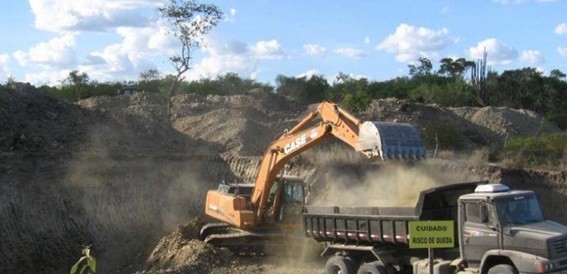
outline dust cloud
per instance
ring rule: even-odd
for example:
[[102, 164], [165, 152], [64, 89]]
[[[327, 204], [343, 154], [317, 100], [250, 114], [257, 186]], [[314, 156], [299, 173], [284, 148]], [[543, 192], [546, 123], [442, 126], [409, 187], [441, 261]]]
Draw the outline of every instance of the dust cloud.
[[392, 207], [414, 207], [421, 191], [431, 188], [469, 180], [459, 175], [447, 173], [442, 167], [434, 163], [421, 162], [412, 165], [397, 163], [383, 163], [372, 165], [347, 165], [327, 167], [322, 170], [327, 170], [311, 187], [310, 197], [308, 203], [309, 205], [328, 206]]
[[201, 215], [205, 192], [210, 188], [201, 181], [202, 162], [197, 159], [170, 159], [148, 155], [132, 155], [114, 150], [108, 146], [117, 142], [120, 137], [107, 127], [94, 127], [91, 134], [84, 144], [83, 151], [75, 153], [68, 163], [68, 170], [64, 182], [68, 195], [70, 217], [82, 224], [85, 231], [80, 233], [84, 245], [93, 244], [93, 254], [108, 266], [119, 266], [125, 262], [135, 262], [135, 259], [126, 259], [123, 257], [138, 257], [130, 251], [143, 251], [150, 248], [166, 233], [173, 231], [179, 225], [194, 217]]

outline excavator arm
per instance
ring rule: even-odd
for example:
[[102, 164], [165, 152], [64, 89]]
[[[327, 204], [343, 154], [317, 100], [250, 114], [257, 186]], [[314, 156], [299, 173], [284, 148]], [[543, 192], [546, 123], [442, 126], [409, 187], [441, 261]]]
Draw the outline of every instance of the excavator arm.
[[[250, 199], [249, 204], [244, 198], [220, 193], [216, 191], [210, 191], [207, 195], [207, 202], [206, 213], [211, 216], [240, 228], [251, 228], [261, 223], [265, 213], [265, 206], [268, 200], [270, 190], [280, 172], [288, 161], [295, 156], [311, 148], [320, 142], [330, 137], [338, 138], [359, 152], [369, 157], [379, 157], [383, 160], [388, 159], [417, 159], [425, 157], [425, 150], [422, 146], [419, 131], [409, 124], [377, 122], [363, 122], [333, 103], [325, 101], [318, 105], [317, 110], [311, 113], [293, 128], [280, 134], [265, 152]], [[318, 117], [319, 122], [309, 127]], [[218, 205], [226, 206], [219, 210]]]

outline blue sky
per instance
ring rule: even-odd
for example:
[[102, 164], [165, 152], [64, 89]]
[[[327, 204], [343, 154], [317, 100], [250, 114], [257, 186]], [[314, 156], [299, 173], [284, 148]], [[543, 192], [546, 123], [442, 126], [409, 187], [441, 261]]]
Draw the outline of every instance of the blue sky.
[[[408, 75], [408, 64], [414, 64], [421, 57], [429, 58], [437, 70], [441, 58], [447, 57], [479, 60], [486, 48], [490, 67], [497, 72], [528, 67], [536, 68], [546, 75], [555, 68], [567, 73], [567, 0], [518, 0], [438, 1], [304, 0], [200, 0], [218, 5], [226, 17], [203, 39], [208, 46], [195, 52], [191, 70], [186, 75], [187, 79], [197, 79], [231, 72], [263, 82], [273, 82], [278, 74], [289, 76], [324, 75], [331, 83], [339, 72], [378, 81]], [[73, 70], [87, 73], [91, 79], [101, 81], [119, 81], [136, 80], [141, 72], [156, 68], [163, 75], [174, 71], [167, 58], [180, 49], [174, 38], [167, 34], [165, 25], [155, 10], [167, 0], [19, 0], [2, 2], [0, 15], [0, 84], [12, 77], [17, 81], [29, 82], [36, 85], [56, 84]]]

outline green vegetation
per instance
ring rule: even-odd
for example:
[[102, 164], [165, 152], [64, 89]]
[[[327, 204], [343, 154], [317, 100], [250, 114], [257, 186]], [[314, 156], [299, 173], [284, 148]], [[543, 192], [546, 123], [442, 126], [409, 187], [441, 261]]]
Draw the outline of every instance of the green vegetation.
[[535, 137], [511, 138], [506, 145], [500, 154], [500, 158], [509, 164], [518, 167], [523, 167], [546, 166], [551, 167], [564, 166], [567, 162], [567, 132], [559, 132], [561, 133], [547, 134]]
[[[71, 274], [87, 274], [96, 273], [96, 260], [94, 256], [90, 255], [90, 244], [82, 249], [82, 253], [83, 255], [72, 267], [70, 271]], [[78, 268], [81, 267], [80, 269]]]
[[[252, 79], [243, 78], [234, 73], [226, 73], [213, 79], [207, 78], [196, 81], [181, 81], [175, 85], [176, 94], [221, 95], [230, 95], [243, 94], [253, 90], [266, 93], [276, 93], [302, 104], [310, 104], [326, 100], [337, 102], [353, 113], [360, 113], [367, 109], [373, 99], [394, 97], [412, 101], [449, 107], [472, 106], [479, 107], [490, 106], [532, 110], [557, 125], [562, 129], [567, 129], [567, 83], [565, 73], [558, 70], [552, 70], [547, 77], [534, 68], [526, 68], [505, 71], [500, 74], [485, 68], [486, 61], [471, 62], [461, 58], [454, 60], [450, 58], [442, 58], [439, 71], [433, 71], [431, 62], [425, 58], [419, 58], [420, 65], [409, 65], [409, 76], [382, 81], [370, 81], [366, 79], [356, 79], [344, 73], [340, 73], [332, 84], [323, 75], [316, 75], [309, 77], [291, 77], [280, 75], [275, 79], [275, 87], [269, 83], [262, 83]], [[126, 86], [134, 86], [140, 91], [163, 94], [164, 98], [171, 94], [171, 85], [179, 79], [172, 75], [162, 76], [155, 68], [141, 73], [137, 81], [125, 82], [103, 83], [90, 79], [87, 74], [73, 71], [55, 87], [43, 86], [38, 89], [54, 97], [71, 102], [94, 96], [107, 95], [117, 95], [118, 90]]]

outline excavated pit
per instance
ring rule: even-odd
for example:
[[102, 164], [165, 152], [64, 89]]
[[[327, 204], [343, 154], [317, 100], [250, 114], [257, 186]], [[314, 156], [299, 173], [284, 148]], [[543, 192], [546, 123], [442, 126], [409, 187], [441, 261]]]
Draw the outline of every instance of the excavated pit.
[[[0, 219], [4, 221], [0, 225], [0, 273], [67, 273], [80, 256], [82, 246], [91, 244], [92, 253], [98, 260], [98, 272], [108, 273], [320, 273], [324, 265], [318, 260], [271, 256], [259, 258], [240, 258], [196, 240], [196, 230], [202, 219], [205, 193], [222, 181], [253, 181], [261, 156], [275, 136], [284, 129], [293, 127], [314, 106], [301, 106], [274, 94], [257, 94], [201, 97], [184, 95], [174, 97], [172, 121], [166, 118], [165, 102], [157, 95], [145, 93], [128, 96], [91, 98], [72, 104], [44, 96], [31, 85], [19, 84], [7, 87], [0, 85]], [[372, 186], [375, 178], [398, 184], [396, 192], [403, 190], [400, 175], [408, 178], [408, 183], [425, 172], [435, 183], [487, 179], [502, 182], [516, 188], [534, 189], [539, 195], [548, 217], [567, 224], [567, 213], [555, 210], [567, 207], [566, 172], [512, 169], [470, 162], [431, 160], [426, 168], [385, 176], [376, 166], [337, 142], [330, 141], [293, 159], [291, 173], [304, 177], [312, 186], [312, 190], [331, 192], [343, 182], [361, 181]], [[431, 106], [410, 104], [393, 99], [375, 101], [362, 119], [405, 122], [420, 126], [434, 118], [445, 118], [459, 123], [473, 137], [466, 141], [472, 147], [498, 142], [509, 135], [558, 131], [530, 112], [505, 109], [443, 109]]]

